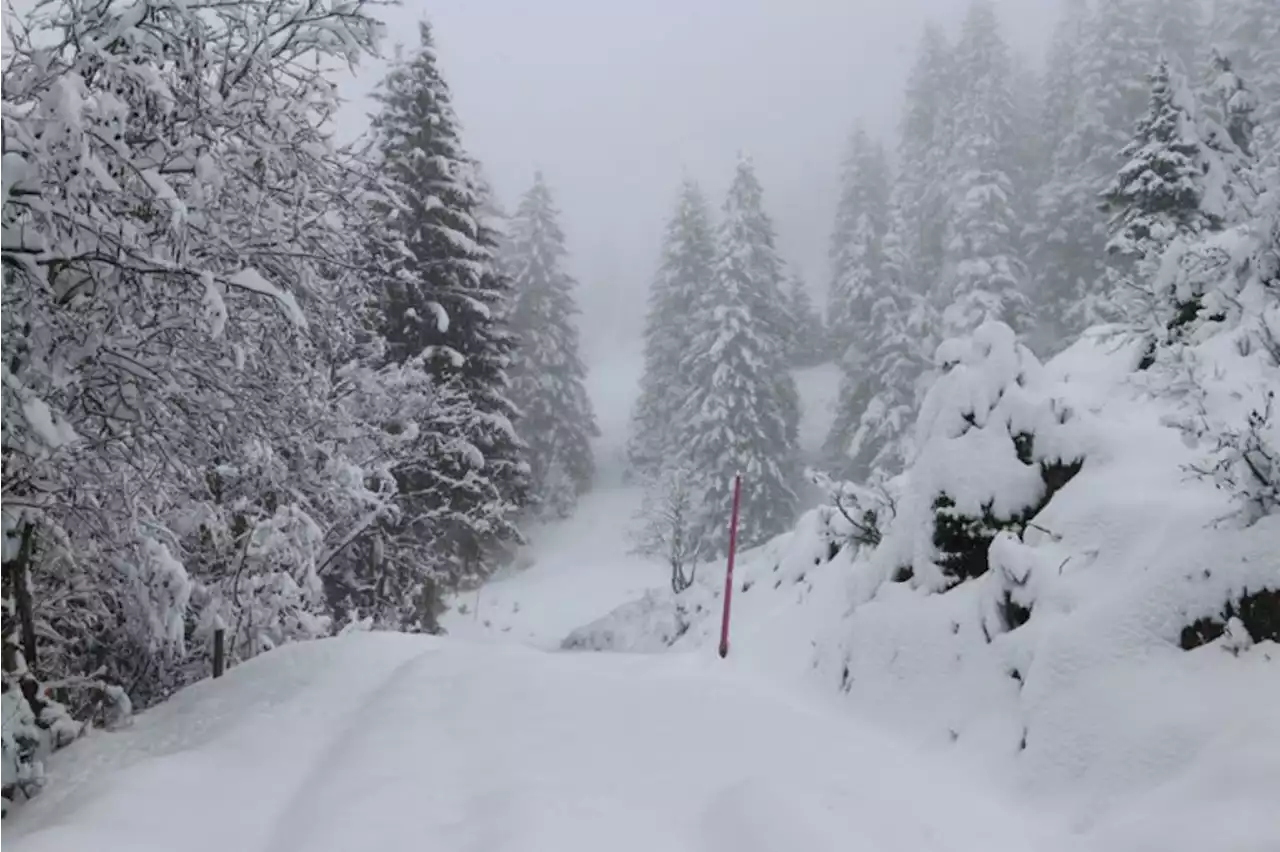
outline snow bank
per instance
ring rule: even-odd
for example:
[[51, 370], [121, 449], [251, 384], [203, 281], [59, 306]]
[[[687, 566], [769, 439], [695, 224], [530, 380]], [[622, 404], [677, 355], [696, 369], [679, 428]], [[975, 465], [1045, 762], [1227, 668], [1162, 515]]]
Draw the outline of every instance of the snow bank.
[[[1262, 391], [1280, 388], [1280, 376], [1229, 332], [1198, 345], [1194, 360], [1138, 371], [1143, 352], [1098, 330], [1043, 366], [1000, 325], [987, 325], [971, 339], [949, 342], [939, 352], [943, 375], [924, 403], [918, 428], [919, 453], [911, 470], [888, 486], [896, 514], [880, 524], [883, 540], [875, 549], [848, 544], [849, 523], [829, 506], [808, 513], [795, 531], [741, 557], [734, 603], [734, 658], [793, 680], [804, 676], [843, 691], [859, 715], [956, 754], [1075, 820], [1082, 848], [1116, 850], [1275, 850], [1280, 836], [1280, 646], [1228, 619], [1247, 595], [1280, 588], [1280, 514], [1246, 525], [1235, 493], [1218, 478], [1195, 475], [1222, 456], [1205, 429], [1188, 429], [1187, 421], [1241, 424]], [[583, 648], [706, 650], [716, 641], [722, 572], [704, 568], [698, 585], [676, 602], [651, 596], [573, 633], [566, 644]], [[1197, 394], [1181, 393], [1177, 371], [1195, 367]]]

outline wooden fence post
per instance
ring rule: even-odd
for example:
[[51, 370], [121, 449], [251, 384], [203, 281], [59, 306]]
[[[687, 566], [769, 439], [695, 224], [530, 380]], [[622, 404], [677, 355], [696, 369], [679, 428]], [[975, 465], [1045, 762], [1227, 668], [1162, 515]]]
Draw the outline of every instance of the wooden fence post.
[[213, 677], [216, 678], [222, 676], [225, 664], [225, 651], [224, 646], [225, 632], [225, 628], [217, 628], [214, 633], [213, 666]]

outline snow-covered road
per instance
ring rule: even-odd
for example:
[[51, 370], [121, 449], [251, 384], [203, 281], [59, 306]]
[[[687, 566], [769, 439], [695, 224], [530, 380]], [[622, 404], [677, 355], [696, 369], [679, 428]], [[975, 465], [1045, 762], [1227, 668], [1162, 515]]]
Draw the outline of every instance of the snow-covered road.
[[4, 828], [10, 852], [168, 852], [351, 852], [406, 849], [478, 852], [692, 851], [711, 852], [823, 852], [827, 850], [1049, 850], [1043, 827], [908, 750], [888, 743], [710, 657], [550, 654], [520, 647], [367, 633], [288, 647], [238, 667], [220, 682], [203, 682], [136, 720], [132, 729], [78, 745], [54, 759], [52, 786]]

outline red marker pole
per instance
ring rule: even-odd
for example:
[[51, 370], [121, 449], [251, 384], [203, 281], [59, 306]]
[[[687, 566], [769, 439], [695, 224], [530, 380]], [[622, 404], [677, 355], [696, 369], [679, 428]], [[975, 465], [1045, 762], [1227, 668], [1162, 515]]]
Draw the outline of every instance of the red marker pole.
[[729, 650], [729, 630], [737, 529], [739, 519], [741, 488], [741, 475], [737, 474], [734, 479], [734, 485], [727, 566], [724, 596], [724, 604], [719, 652], [721, 658], [726, 658]]

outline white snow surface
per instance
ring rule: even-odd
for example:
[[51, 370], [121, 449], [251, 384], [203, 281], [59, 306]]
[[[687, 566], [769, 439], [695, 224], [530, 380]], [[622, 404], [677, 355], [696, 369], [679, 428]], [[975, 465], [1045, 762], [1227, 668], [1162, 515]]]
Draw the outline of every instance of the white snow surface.
[[[5, 826], [9, 849], [19, 852], [146, 852], [150, 850], [312, 852], [422, 848], [449, 852], [573, 852], [599, 849], [678, 852], [758, 852], [846, 850], [1052, 850], [1049, 830], [908, 749], [852, 728], [842, 716], [703, 655], [655, 657], [544, 653], [528, 649], [397, 635], [358, 633], [283, 648], [234, 668], [222, 681], [204, 681], [136, 719], [130, 730], [93, 737], [58, 754], [50, 765], [50, 789]], [[943, 795], [922, 793], [922, 778]]]
[[[1151, 394], [1147, 374], [1133, 371], [1140, 352], [1103, 336], [1088, 336], [1047, 364], [1014, 365], [1011, 345], [993, 329], [939, 353], [959, 366], [938, 386], [922, 420], [928, 442], [913, 473], [897, 481], [900, 514], [875, 552], [834, 551], [830, 543], [847, 524], [829, 508], [808, 513], [794, 531], [738, 558], [730, 656], [773, 683], [813, 684], [846, 696], [852, 726], [868, 724], [972, 767], [974, 782], [1016, 790], [1026, 807], [1056, 814], [1070, 824], [1072, 849], [1275, 852], [1280, 845], [1280, 647], [1228, 636], [1188, 652], [1178, 647], [1182, 629], [1247, 591], [1280, 588], [1280, 515], [1243, 527], [1234, 520], [1231, 496], [1188, 471], [1211, 455], [1212, 444], [1188, 439], [1177, 423], [1185, 415], [1178, 399]], [[1083, 469], [1048, 504], [1022, 539], [1003, 534], [990, 548], [991, 571], [941, 593], [925, 520], [936, 488], [946, 488], [962, 503], [1001, 494], [1017, 503], [1038, 499], [1038, 490], [1018, 480], [1010, 433], [1030, 428], [1048, 458], [1084, 458]], [[566, 647], [639, 653], [711, 649], [718, 642], [724, 568], [705, 565], [696, 586], [678, 598], [659, 589], [573, 632]], [[1260, 388], [1280, 386], [1226, 336], [1200, 347], [1210, 410], [1239, 423]], [[997, 609], [1005, 592], [1033, 611], [1029, 622], [1009, 629]], [[956, 411], [972, 412], [977, 426], [962, 435]], [[908, 583], [890, 579], [903, 564], [916, 567]], [[1064, 425], [1044, 414], [1070, 411]]]
[[[675, 598], [664, 567], [629, 554], [627, 531], [640, 494], [621, 477], [636, 358], [627, 355], [593, 372], [588, 382], [605, 434], [596, 445], [601, 481], [571, 520], [536, 529], [519, 569], [474, 593], [463, 595], [443, 620], [448, 639], [361, 634], [287, 646], [180, 693], [118, 733], [96, 734], [52, 757], [48, 788], [5, 826], [15, 850], [351, 850], [423, 846], [446, 851], [654, 849], [750, 852], [833, 849], [1084, 852], [1278, 852], [1280, 844], [1280, 647], [1229, 636], [1187, 653], [1176, 646], [1180, 629], [1241, 590], [1280, 582], [1280, 517], [1265, 518], [1247, 529], [1215, 522], [1233, 508], [1228, 496], [1183, 469], [1208, 452], [1170, 425], [1177, 411], [1144, 388], [1132, 350], [1089, 337], [1041, 368], [1031, 363], [1017, 392], [994, 395], [982, 383], [1012, 376], [1001, 341], [956, 358], [989, 365], [948, 391], [992, 422], [1034, 426], [1066, 457], [1083, 451], [1085, 466], [1036, 519], [1049, 532], [996, 540], [989, 573], [945, 592], [888, 578], [912, 530], [893, 531], [872, 554], [832, 548], [843, 519], [827, 508], [808, 512], [793, 531], [738, 557], [730, 658], [717, 659], [724, 565], [703, 565], [695, 587]], [[1019, 602], [1033, 605], [1031, 621], [1011, 631], [998, 625], [993, 607], [1014, 580]], [[1263, 381], [1223, 343], [1215, 367], [1234, 382]], [[919, 477], [921, 482], [978, 483], [956, 459]], [[1068, 429], [1034, 420], [1048, 399], [1075, 412]], [[826, 383], [820, 367], [800, 384], [810, 417]], [[978, 447], [977, 438], [957, 436], [941, 409], [934, 437]]]

